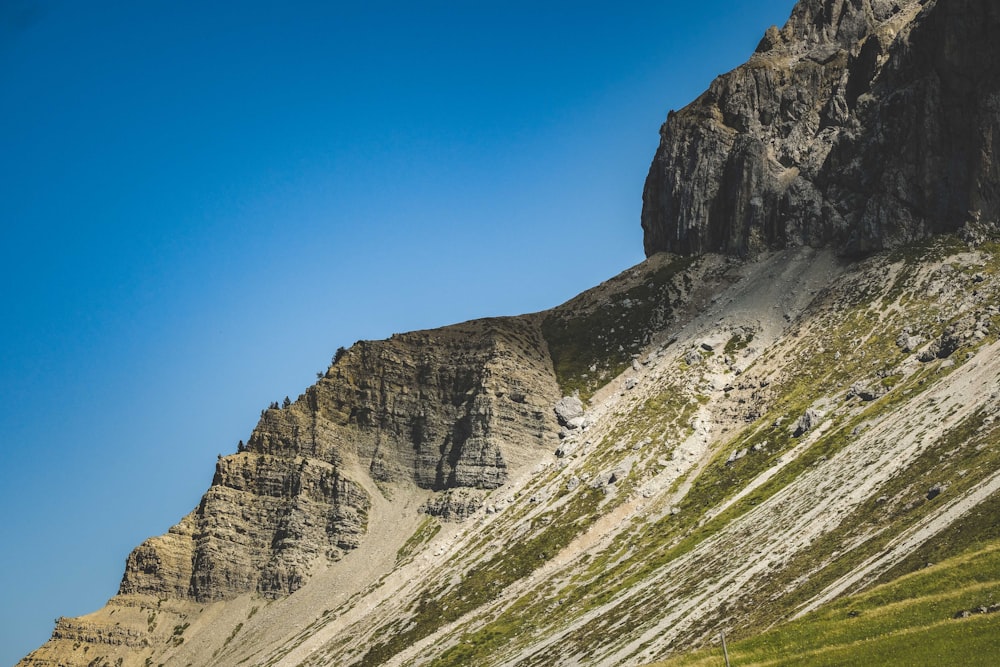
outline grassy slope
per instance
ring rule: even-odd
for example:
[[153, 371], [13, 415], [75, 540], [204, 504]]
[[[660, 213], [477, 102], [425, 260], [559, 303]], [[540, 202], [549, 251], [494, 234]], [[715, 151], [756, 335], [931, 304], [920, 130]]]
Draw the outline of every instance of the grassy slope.
[[[914, 246], [889, 258], [901, 268], [892, 281], [863, 282], [847, 308], [840, 302], [817, 320], [817, 331], [803, 332], [785, 354], [790, 358], [801, 354], [814, 358], [819, 373], [796, 373], [776, 387], [769, 412], [731, 445], [720, 449], [715, 461], [701, 472], [681, 506], [690, 521], [669, 516], [654, 526], [646, 541], [641, 530], [626, 533], [619, 554], [625, 559], [612, 565], [614, 548], [594, 559], [573, 590], [559, 592], [564, 617], [607, 600], [613, 591], [628, 588], [668, 561], [685, 552], [846, 444], [854, 427], [893, 411], [899, 401], [912, 400], [941, 377], [931, 365], [903, 381], [895, 369], [907, 356], [896, 347], [895, 335], [905, 323], [930, 335], [942, 326], [933, 322], [941, 312], [928, 303], [913, 280], [918, 267], [966, 249], [949, 238]], [[756, 492], [699, 529], [692, 523], [773, 463], [773, 459], [793, 444], [787, 426], [773, 427], [775, 417], [799, 415], [818, 396], [837, 395], [839, 389], [864, 376], [877, 383], [880, 375], [895, 382], [882, 385], [893, 391], [871, 405], [859, 404], [853, 417], [846, 417], [797, 461]], [[815, 560], [825, 560], [829, 553], [842, 549], [864, 530], [875, 499], [858, 509], [858, 516], [802, 554], [773, 582], [775, 598], [741, 610], [755, 632], [783, 618], [798, 596], [779, 591], [805, 572], [812, 572], [810, 586], [803, 586], [803, 595], [820, 589], [933, 508], [918, 501], [913, 509], [883, 518], [892, 526], [881, 536], [817, 572]], [[976, 469], [978, 473], [956, 483], [964, 488], [997, 463], [995, 448], [968, 447], [975, 440], [993, 441], [996, 433], [991, 430], [973, 439], [971, 429], [980, 426], [982, 415], [977, 415], [932, 446], [895, 482], [884, 488], [921, 494], [939, 477], [950, 478], [959, 467]], [[751, 446], [758, 441], [769, 441], [768, 456], [749, 456], [732, 466], [724, 460], [731, 449]], [[521, 633], [514, 618], [505, 618], [485, 633], [494, 645]], [[515, 613], [504, 615], [538, 619], [540, 611], [552, 604], [552, 597], [517, 606]], [[600, 628], [589, 626], [580, 633], [566, 638], [584, 650], [600, 633]], [[869, 645], [872, 661], [857, 663], [830, 653], [830, 661], [815, 664], [879, 664], [875, 645]], [[967, 546], [973, 531], [967, 529], [943, 555], [950, 555]], [[906, 316], [878, 316], [902, 297]], [[635, 428], [631, 438], [618, 432], [609, 440], [638, 439], [646, 430]], [[629, 610], [627, 606], [604, 614], [604, 623]], [[624, 424], [651, 418], [648, 413], [623, 419]], [[964, 444], [962, 456], [944, 456], [959, 444]], [[913, 562], [897, 568], [897, 574], [917, 568]], [[663, 549], [664, 543], [685, 535], [673, 548]], [[857, 339], [865, 339], [864, 354], [858, 354]], [[472, 646], [484, 638], [473, 635], [466, 638]], [[938, 642], [927, 641], [928, 650]]]
[[[747, 615], [748, 626], [733, 629], [737, 641], [730, 639], [729, 654], [731, 665], [991, 665], [1000, 664], [1000, 608], [956, 620], [955, 613], [1000, 604], [1000, 501], [995, 495], [879, 578], [882, 585], [867, 592], [843, 598], [799, 620], [786, 623], [763, 607]], [[981, 411], [955, 429], [911, 465], [905, 476], [882, 491], [898, 491], [897, 486], [926, 487], [931, 479], [944, 474], [950, 476], [958, 469], [993, 470], [997, 464], [998, 431], [981, 428], [985, 415]], [[957, 249], [941, 242], [921, 244], [891, 258], [905, 264], [889, 292], [874, 301], [883, 305], [901, 298], [904, 303], [917, 295], [909, 292], [913, 268], [945, 248], [944, 258]], [[720, 646], [657, 663], [661, 667], [725, 664]], [[844, 536], [835, 531], [808, 551], [824, 553], [839, 547]], [[988, 274], [997, 271], [997, 246], [985, 246], [990, 261], [983, 268]], [[846, 568], [868, 551], [859, 549], [856, 557], [841, 558]], [[911, 316], [925, 307], [911, 302], [908, 309]], [[882, 518], [903, 525], [908, 523], [896, 515]], [[785, 608], [802, 596], [785, 595]], [[830, 580], [832, 575], [813, 574], [819, 582]], [[860, 522], [861, 518], [844, 522], [847, 527]], [[780, 623], [768, 631], [762, 629], [774, 622]], [[808, 561], [808, 552], [799, 557]], [[961, 448], [963, 455], [952, 456]], [[927, 564], [947, 559], [938, 565]]]
[[[815, 667], [841, 665], [897, 665], [911, 667], [923, 665], [995, 665], [1000, 658], [1000, 607], [986, 614], [975, 610], [994, 608], [1000, 601], [1000, 539], [987, 546], [905, 576], [861, 594], [844, 598], [823, 609], [754, 637], [729, 643], [730, 662], [734, 667], [791, 665]], [[657, 667], [706, 666], [723, 664], [721, 648], [715, 647], [659, 663]], [[955, 619], [956, 613], [970, 611], [969, 617]]]

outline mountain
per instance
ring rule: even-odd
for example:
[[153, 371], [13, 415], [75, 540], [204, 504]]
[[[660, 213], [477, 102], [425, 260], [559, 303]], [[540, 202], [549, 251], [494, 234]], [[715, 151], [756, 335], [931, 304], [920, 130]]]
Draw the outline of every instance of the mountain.
[[645, 188], [642, 218], [646, 255], [661, 251], [683, 253], [722, 252], [742, 255], [792, 244], [831, 245], [851, 254], [896, 247], [931, 234], [957, 231], [969, 218], [998, 219], [1000, 138], [996, 100], [1000, 81], [1000, 47], [996, 38], [1000, 7], [980, 0], [919, 1], [915, 0], [859, 0], [852, 2], [813, 0], [798, 3], [784, 29], [770, 29], [747, 64], [716, 79], [705, 93], [687, 108], [669, 115]]
[[783, 29], [771, 28], [749, 63], [717, 79], [701, 98], [667, 118], [644, 192], [645, 262], [547, 312], [477, 321], [362, 343], [338, 352], [323, 377], [293, 402], [267, 408], [242, 451], [219, 459], [212, 485], [196, 508], [165, 535], [149, 539], [131, 552], [118, 594], [93, 615], [58, 619], [51, 640], [20, 662], [25, 667], [48, 665], [639, 665], [705, 647], [723, 630], [746, 652], [806, 626], [831, 645], [864, 629], [882, 598], [919, 609], [882, 635], [936, 641], [953, 631], [965, 636], [961, 664], [988, 664], [997, 627], [1000, 484], [1000, 246], [997, 242], [997, 55], [1000, 13], [988, 0], [802, 0]]

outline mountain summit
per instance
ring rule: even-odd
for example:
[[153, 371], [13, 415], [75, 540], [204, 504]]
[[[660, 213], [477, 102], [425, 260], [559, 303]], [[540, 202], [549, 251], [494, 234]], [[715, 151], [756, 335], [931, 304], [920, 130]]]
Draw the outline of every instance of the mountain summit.
[[720, 77], [691, 105], [669, 115], [645, 185], [642, 218], [646, 256], [662, 251], [689, 254], [720, 252], [743, 256], [764, 250], [800, 245], [831, 246], [853, 254], [893, 247], [938, 233], [958, 231], [968, 220], [997, 220], [1000, 209], [998, 158], [1000, 154], [1000, 40], [1000, 7], [989, 0], [804, 0], [797, 5], [784, 29], [770, 28], [748, 63]]
[[743, 664], [934, 664], [944, 653], [957, 665], [995, 663], [1000, 611], [1000, 247], [997, 242], [1000, 9], [987, 0], [802, 0], [783, 29], [770, 28], [749, 63], [717, 79], [700, 99], [667, 119], [644, 191], [645, 262], [547, 312], [471, 322], [364, 342], [337, 353], [323, 376], [294, 401], [266, 408], [246, 446], [218, 460], [212, 485], [192, 513], [130, 554], [118, 594], [92, 615], [58, 619], [50, 641], [19, 662], [20, 667], [500, 665], [720, 664], [710, 645], [725, 630]]

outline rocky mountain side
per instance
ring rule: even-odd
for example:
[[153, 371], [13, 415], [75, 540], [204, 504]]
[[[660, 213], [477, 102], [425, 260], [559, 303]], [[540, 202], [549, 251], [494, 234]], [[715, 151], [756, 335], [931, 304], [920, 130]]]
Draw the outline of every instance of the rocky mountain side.
[[436, 490], [456, 488], [493, 489], [507, 481], [508, 469], [555, 447], [556, 423], [550, 407], [559, 395], [538, 329], [514, 318], [472, 322], [436, 331], [398, 335], [387, 341], [362, 342], [339, 355], [324, 376], [293, 403], [265, 410], [244, 451], [219, 459], [213, 483], [196, 510], [163, 536], [148, 540], [129, 556], [120, 590], [123, 595], [149, 594], [200, 601], [226, 600], [247, 592], [272, 597], [290, 594], [306, 583], [311, 572], [356, 547], [366, 531], [371, 485], [398, 482]]
[[[120, 593], [103, 609], [79, 619], [61, 619], [50, 641], [23, 661], [23, 665], [518, 665], [557, 664], [637, 665], [703, 645], [723, 628], [746, 637], [980, 544], [1000, 544], [1000, 305], [1000, 244], [943, 237], [857, 262], [839, 260], [831, 250], [789, 249], [746, 262], [711, 254], [692, 261], [661, 254], [551, 312], [360, 344], [343, 356], [319, 383], [290, 407], [266, 413], [247, 451], [225, 458], [201, 508], [164, 537], [150, 542], [179, 575], [141, 578], [134, 553]], [[487, 363], [519, 370], [477, 375], [477, 383], [461, 385], [467, 408], [448, 404], [449, 415], [465, 416], [481, 388], [525, 413], [499, 427], [526, 429], [498, 446], [509, 466], [499, 486], [479, 475], [472, 487], [436, 487], [450, 475], [416, 476], [413, 431], [396, 458], [374, 456], [375, 447], [344, 448], [337, 464], [310, 458], [352, 423], [353, 405], [387, 405], [366, 390], [352, 374], [361, 360], [394, 357], [413, 339], [440, 345], [466, 338], [480, 342], [463, 349]], [[167, 551], [162, 541], [187, 540], [204, 531], [193, 547], [204, 543], [278, 562], [312, 562], [292, 595], [265, 587], [267, 565], [257, 566], [254, 586], [212, 589], [214, 597], [196, 598], [197, 576], [186, 591], [170, 591], [157, 581], [179, 582], [207, 561]], [[354, 475], [364, 531], [333, 557], [323, 552], [346, 532], [328, 529], [339, 508], [333, 500], [312, 514], [336, 469]], [[252, 550], [248, 535], [289, 523], [290, 510], [269, 524], [260, 517], [264, 501], [297, 509], [306, 529]], [[580, 354], [575, 364], [544, 365], [544, 379], [519, 356], [518, 335], [555, 359]], [[580, 401], [565, 399], [603, 369], [617, 369], [624, 354], [625, 368]], [[619, 313], [638, 352], [626, 352], [601, 313]], [[312, 413], [330, 429], [317, 439], [302, 427]], [[374, 410], [383, 428], [406, 411]], [[203, 511], [232, 490], [227, 510]], [[213, 528], [190, 529], [212, 516]], [[670, 316], [660, 307], [670, 294]], [[533, 338], [548, 329], [551, 340]]]
[[[749, 64], [717, 80], [700, 100], [669, 118], [644, 194], [647, 261], [547, 312], [472, 322], [360, 343], [338, 352], [324, 376], [295, 400], [266, 409], [246, 445], [217, 461], [214, 481], [197, 508], [163, 536], [148, 539], [129, 556], [119, 593], [92, 615], [58, 621], [50, 641], [20, 662], [21, 667], [493, 665], [640, 665], [704, 646], [724, 628], [737, 640], [825, 611], [852, 595], [975, 548], [1000, 544], [1000, 244], [996, 229], [995, 105], [996, 9], [982, 0], [802, 0], [784, 29], [770, 29]], [[995, 572], [980, 576], [1000, 588]]]
[[691, 105], [669, 115], [645, 185], [642, 218], [646, 256], [662, 251], [680, 253], [720, 252], [744, 256], [763, 250], [806, 244], [832, 247], [854, 254], [892, 247], [937, 233], [954, 232], [969, 220], [996, 222], [1000, 217], [998, 156], [1000, 151], [1000, 7], [990, 0], [802, 0], [783, 29], [771, 28], [748, 63], [720, 77]]

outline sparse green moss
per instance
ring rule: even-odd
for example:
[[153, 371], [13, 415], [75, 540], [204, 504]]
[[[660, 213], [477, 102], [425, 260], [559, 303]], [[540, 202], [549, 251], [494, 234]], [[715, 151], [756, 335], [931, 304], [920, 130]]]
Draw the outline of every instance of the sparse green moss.
[[396, 557], [396, 562], [397, 566], [409, 559], [418, 549], [435, 537], [441, 529], [441, 524], [434, 518], [430, 516], [425, 516], [415, 531], [400, 548], [397, 552]]
[[548, 344], [556, 376], [564, 395], [578, 394], [583, 401], [589, 400], [593, 392], [626, 369], [633, 355], [649, 342], [651, 334], [661, 329], [672, 319], [674, 306], [671, 298], [680, 292], [673, 284], [673, 279], [690, 267], [695, 260], [691, 258], [678, 258], [654, 272], [641, 284], [616, 295], [608, 302], [590, 312], [578, 315], [557, 310], [548, 315], [542, 323], [542, 332]]
[[884, 377], [881, 381], [881, 385], [887, 389], [891, 389], [897, 385], [902, 378], [902, 375], [897, 374]]
[[754, 334], [751, 330], [746, 332], [734, 334], [727, 342], [724, 348], [724, 353], [727, 355], [732, 356], [748, 347], [750, 343], [754, 340]]

